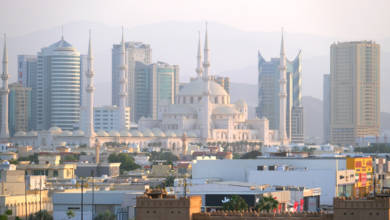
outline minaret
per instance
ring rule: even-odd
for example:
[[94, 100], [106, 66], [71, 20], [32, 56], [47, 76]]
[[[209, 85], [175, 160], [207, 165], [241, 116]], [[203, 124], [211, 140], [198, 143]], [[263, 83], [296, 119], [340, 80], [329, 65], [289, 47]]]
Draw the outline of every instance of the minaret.
[[284, 46], [283, 29], [282, 31], [281, 45], [280, 54], [280, 67], [279, 65], [280, 73], [280, 91], [279, 95], [280, 99], [279, 120], [279, 133], [281, 145], [283, 145], [288, 144], [289, 140], [286, 134], [286, 119], [287, 101], [286, 72], [286, 58]]
[[201, 102], [201, 136], [204, 142], [207, 142], [207, 140], [210, 136], [211, 120], [212, 104], [210, 101], [209, 75], [209, 69], [210, 65], [209, 58], [208, 37], [207, 28], [207, 22], [206, 24], [205, 40], [204, 53], [204, 61], [203, 65], [204, 71], [202, 78], [204, 81], [203, 86], [204, 86], [203, 90], [203, 94]]
[[127, 91], [126, 87], [127, 83], [127, 68], [125, 58], [126, 57], [125, 52], [125, 46], [124, 39], [123, 26], [122, 29], [122, 38], [121, 42], [120, 59], [120, 77], [119, 75], [120, 81], [120, 96], [119, 100], [120, 118], [120, 131], [125, 130], [127, 130], [126, 123], [126, 109]]
[[94, 104], [94, 91], [95, 89], [93, 79], [94, 75], [93, 62], [91, 36], [91, 31], [89, 31], [89, 41], [87, 62], [88, 68], [86, 73], [87, 81], [87, 85], [86, 89], [87, 95], [87, 104], [86, 109], [87, 107], [87, 113], [85, 117], [87, 118], [87, 124], [85, 133], [87, 137], [92, 137], [95, 135], [94, 128], [94, 110], [93, 112]]
[[204, 67], [203, 78], [204, 80], [208, 80], [209, 74], [209, 69], [210, 65], [209, 58], [210, 54], [208, 44], [208, 35], [207, 22], [206, 24], [205, 39], [204, 54], [204, 58], [203, 69]]
[[2, 82], [2, 87], [0, 91], [2, 102], [1, 127], [0, 137], [1, 139], [5, 139], [9, 138], [8, 116], [8, 96], [9, 92], [8, 85], [8, 80], [9, 76], [8, 71], [8, 55], [6, 43], [6, 36], [4, 33], [4, 48], [3, 52], [2, 69], [2, 76], [1, 74]]
[[201, 40], [200, 31], [199, 33], [199, 38], [198, 47], [197, 62], [197, 66], [196, 70], [197, 76], [198, 78], [202, 78], [202, 73], [203, 71], [202, 66], [202, 62], [201, 45]]

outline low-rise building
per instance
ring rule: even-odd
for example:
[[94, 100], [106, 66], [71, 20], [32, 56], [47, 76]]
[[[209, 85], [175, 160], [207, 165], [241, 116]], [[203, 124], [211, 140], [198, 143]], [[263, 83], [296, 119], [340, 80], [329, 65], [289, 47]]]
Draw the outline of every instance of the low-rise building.
[[110, 177], [115, 177], [119, 176], [120, 172], [120, 164], [122, 163], [97, 163], [99, 164], [93, 163], [78, 163], [76, 168], [75, 173], [77, 177], [92, 177], [90, 176], [100, 177], [104, 175]]
[[184, 197], [178, 198], [173, 195], [169, 195], [163, 190], [147, 190], [143, 196], [137, 197], [136, 210], [136, 220], [154, 220], [158, 219], [165, 220], [191, 220], [194, 213], [199, 213], [201, 210], [202, 198], [199, 196]]
[[83, 193], [83, 204], [81, 201], [81, 194], [80, 191], [68, 192], [54, 193], [52, 198], [53, 204], [53, 219], [69, 219], [66, 214], [69, 210], [73, 211], [75, 215], [72, 220], [81, 220], [81, 204], [82, 204], [83, 214], [83, 219], [92, 219], [101, 213], [109, 211], [117, 216], [117, 219], [134, 219], [135, 214], [134, 210], [136, 205], [136, 197], [142, 195], [144, 191], [88, 191]]

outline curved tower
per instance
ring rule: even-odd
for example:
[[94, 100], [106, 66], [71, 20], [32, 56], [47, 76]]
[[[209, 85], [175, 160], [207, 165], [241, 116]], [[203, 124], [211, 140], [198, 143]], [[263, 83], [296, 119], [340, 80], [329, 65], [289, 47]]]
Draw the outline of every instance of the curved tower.
[[8, 82], [9, 75], [8, 72], [8, 53], [6, 43], [6, 36], [4, 33], [4, 47], [3, 51], [2, 68], [2, 76], [1, 74], [2, 82], [2, 87], [0, 91], [2, 102], [1, 127], [0, 138], [3, 139], [9, 138], [8, 117], [8, 93], [9, 95]]

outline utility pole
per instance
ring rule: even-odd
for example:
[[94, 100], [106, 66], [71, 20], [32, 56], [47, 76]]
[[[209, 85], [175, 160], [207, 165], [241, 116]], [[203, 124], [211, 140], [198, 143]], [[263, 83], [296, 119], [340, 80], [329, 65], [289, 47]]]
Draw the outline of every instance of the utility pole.
[[25, 220], [27, 220], [28, 215], [27, 212], [28, 211], [27, 204], [27, 174], [25, 174]]
[[94, 197], [94, 189], [95, 191], [94, 186], [95, 188], [94, 183], [94, 172], [92, 169], [92, 219], [94, 219], [95, 213]]
[[81, 220], [83, 220], [83, 193], [84, 181], [85, 180], [81, 179]]
[[42, 176], [40, 176], [40, 219], [42, 220], [42, 193], [41, 195], [42, 189]]

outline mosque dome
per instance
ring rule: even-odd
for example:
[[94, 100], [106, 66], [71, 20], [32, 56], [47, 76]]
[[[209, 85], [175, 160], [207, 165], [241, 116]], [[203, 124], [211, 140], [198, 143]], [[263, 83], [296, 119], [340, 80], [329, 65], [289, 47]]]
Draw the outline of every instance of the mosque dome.
[[17, 131], [19, 132], [16, 132], [14, 136], [17, 137], [26, 136], [26, 132], [22, 131]]
[[111, 130], [108, 134], [110, 135], [108, 136], [112, 136], [119, 137], [120, 135], [120, 133], [119, 132], [115, 130]]
[[167, 131], [166, 134], [166, 136], [171, 137], [176, 137], [176, 136], [175, 132], [171, 131]]
[[120, 131], [120, 136], [127, 137], [128, 136], [132, 136], [130, 132], [127, 130], [124, 130]]
[[63, 131], [61, 134], [61, 136], [71, 136], [74, 134], [70, 131]]
[[78, 130], [74, 132], [73, 136], [84, 136], [85, 135], [84, 131], [80, 130]]
[[108, 133], [102, 130], [101, 130], [97, 132], [97, 136], [108, 136]]
[[188, 131], [188, 135], [187, 133], [188, 137], [194, 138], [198, 137], [197, 136], [196, 132], [192, 131], [190, 131], [189, 133]]
[[50, 133], [54, 134], [58, 134], [62, 133], [62, 129], [58, 127], [51, 127], [49, 130]]
[[[180, 90], [178, 95], [183, 96], [200, 96], [204, 95], [204, 94], [209, 91], [205, 91], [206, 85], [205, 86], [206, 81], [200, 78], [198, 78], [184, 85], [182, 89]], [[208, 87], [211, 96], [229, 96], [225, 89], [220, 85], [213, 80], [209, 80], [209, 87]]]
[[35, 131], [30, 131], [25, 135], [28, 136], [36, 136], [39, 134]]
[[132, 136], [141, 137], [143, 137], [143, 135], [139, 130], [135, 130], [131, 132]]
[[147, 137], [154, 137], [155, 136], [151, 130], [150, 129], [146, 129], [143, 131], [143, 135]]
[[240, 99], [234, 103], [237, 107], [247, 107], [247, 103], [242, 99]]

